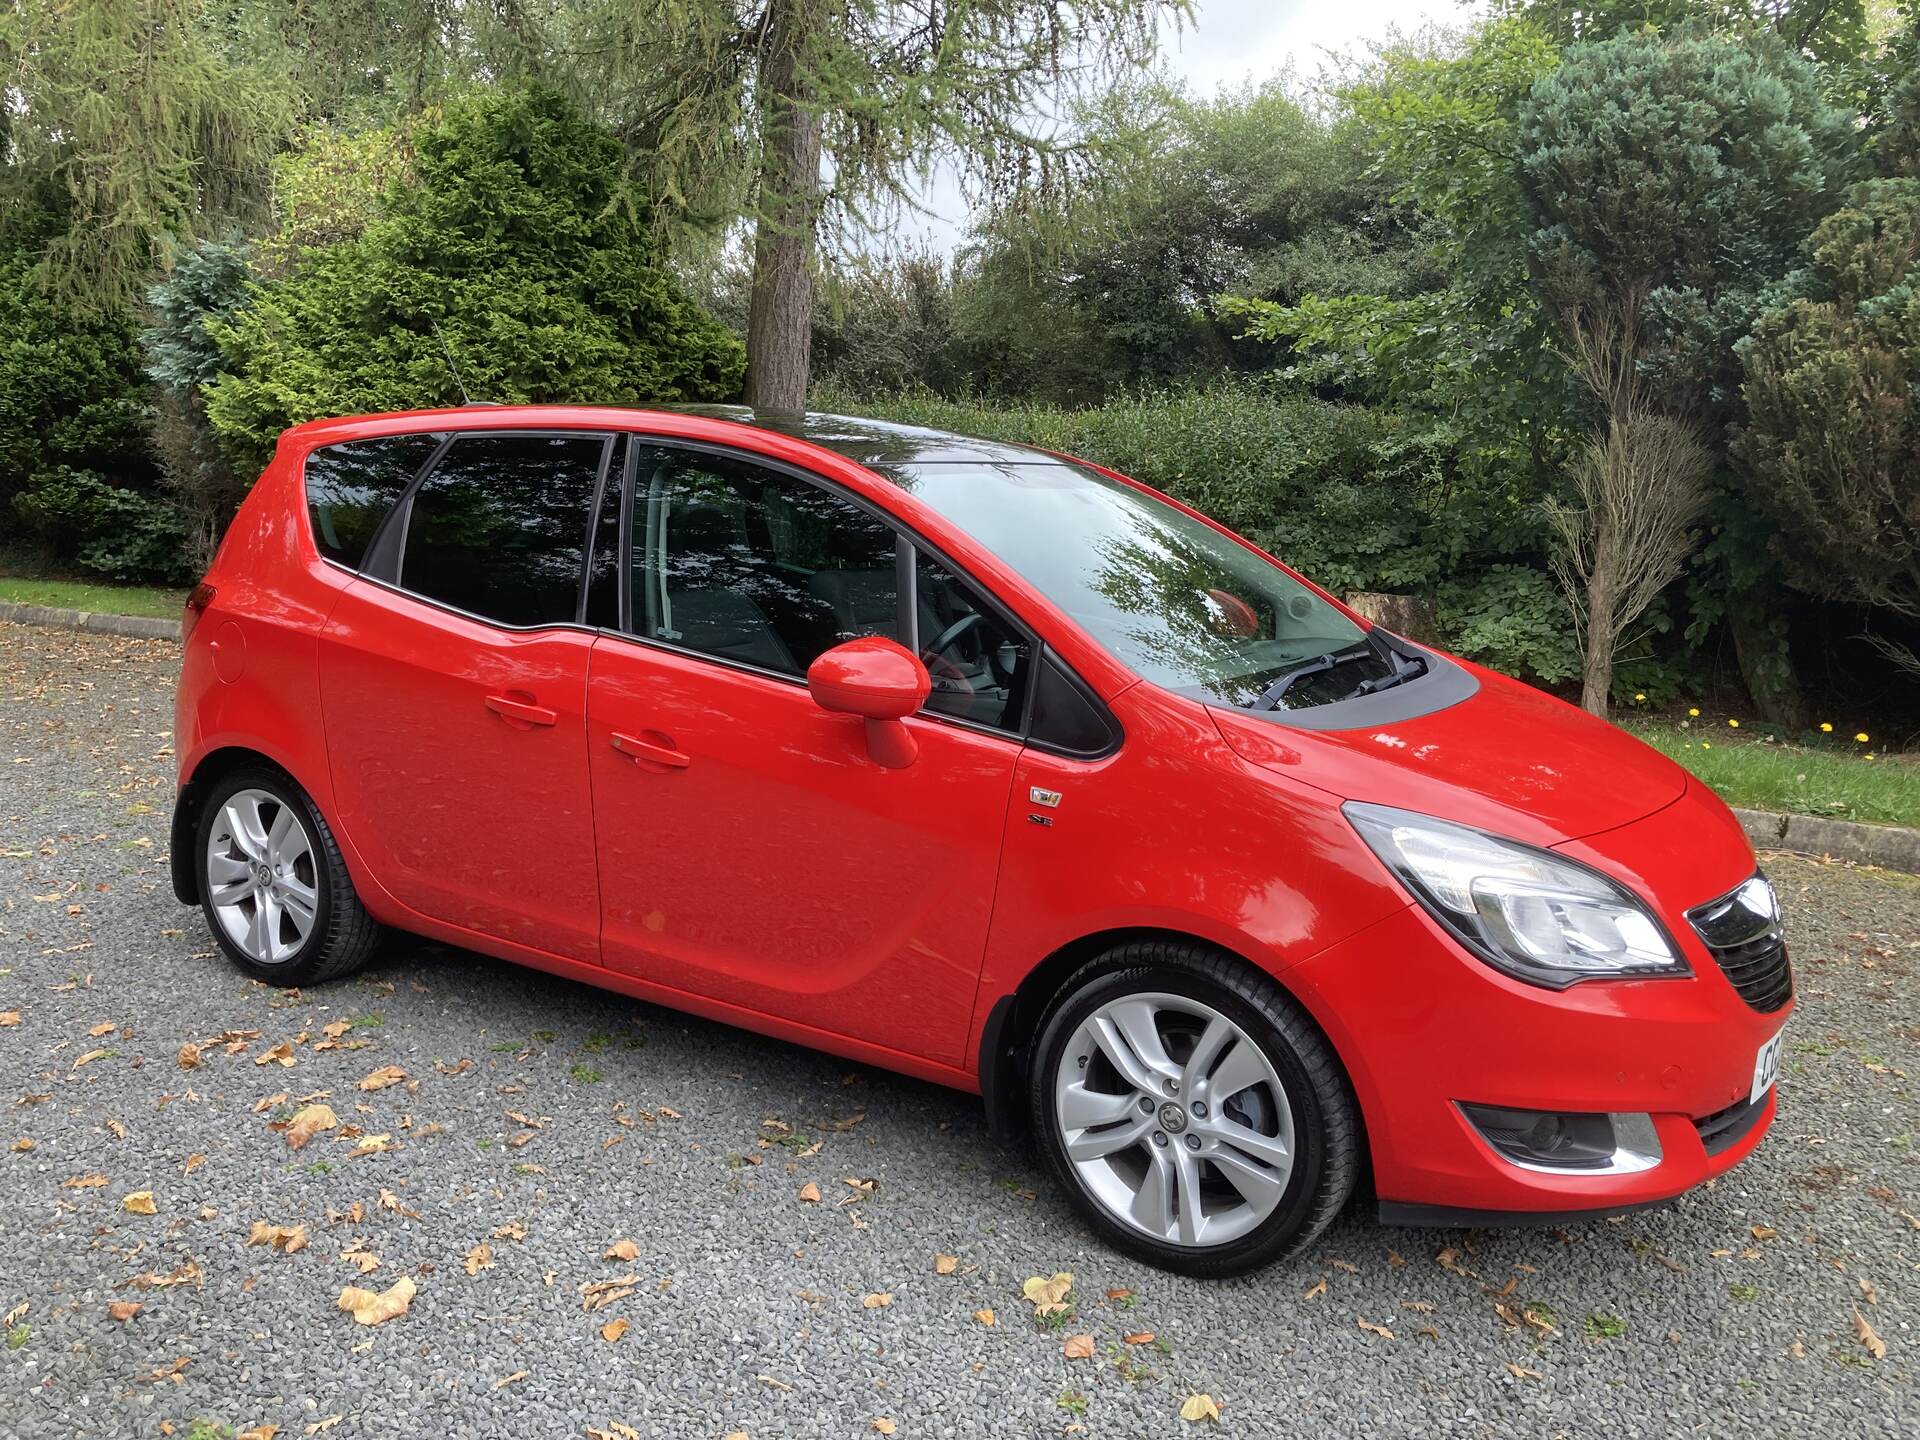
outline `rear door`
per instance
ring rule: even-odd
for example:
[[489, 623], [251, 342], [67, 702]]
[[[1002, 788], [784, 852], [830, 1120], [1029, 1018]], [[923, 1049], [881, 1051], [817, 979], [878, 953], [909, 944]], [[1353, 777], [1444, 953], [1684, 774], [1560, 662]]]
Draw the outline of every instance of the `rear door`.
[[585, 740], [586, 689], [594, 632], [586, 626], [586, 575], [593, 513], [615, 442], [604, 433], [487, 432], [454, 436], [389, 517], [322, 634], [319, 665], [329, 754], [340, 821], [376, 880], [403, 904], [430, 919], [570, 958], [598, 960], [598, 894]]

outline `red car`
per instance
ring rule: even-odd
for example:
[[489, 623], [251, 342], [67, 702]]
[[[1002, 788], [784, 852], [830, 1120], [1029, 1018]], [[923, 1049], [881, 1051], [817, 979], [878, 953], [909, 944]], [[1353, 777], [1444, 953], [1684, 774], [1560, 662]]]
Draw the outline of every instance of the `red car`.
[[1367, 1175], [1387, 1221], [1441, 1223], [1615, 1212], [1672, 1197], [1739, 1162], [1767, 1129], [1792, 982], [1774, 895], [1730, 811], [1679, 768], [1614, 728], [1524, 685], [1386, 632], [1222, 527], [1126, 477], [1056, 454], [863, 420], [545, 406], [448, 410], [315, 422], [287, 431], [189, 604], [179, 701], [173, 883], [240, 969], [269, 983], [314, 985], [365, 963], [386, 928], [408, 931], [981, 1094], [996, 1125], [1030, 1127], [1063, 1188], [1102, 1236], [1148, 1261], [1197, 1275], [1233, 1274], [1299, 1250], [1327, 1225]]

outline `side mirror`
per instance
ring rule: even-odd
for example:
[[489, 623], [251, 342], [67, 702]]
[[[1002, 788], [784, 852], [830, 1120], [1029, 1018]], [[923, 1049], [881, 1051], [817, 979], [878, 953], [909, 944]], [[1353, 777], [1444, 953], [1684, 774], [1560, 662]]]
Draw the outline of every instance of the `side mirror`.
[[850, 640], [823, 653], [809, 667], [806, 680], [813, 699], [825, 711], [863, 717], [870, 758], [886, 768], [906, 768], [917, 756], [917, 742], [902, 721], [922, 708], [931, 690], [930, 676], [921, 661], [894, 640], [876, 636]]

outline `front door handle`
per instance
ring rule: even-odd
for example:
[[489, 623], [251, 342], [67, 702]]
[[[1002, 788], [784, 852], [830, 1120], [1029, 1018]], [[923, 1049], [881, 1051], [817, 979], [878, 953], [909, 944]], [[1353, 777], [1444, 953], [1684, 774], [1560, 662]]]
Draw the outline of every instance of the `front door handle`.
[[611, 735], [611, 743], [614, 749], [630, 757], [674, 768], [688, 768], [692, 758], [684, 752], [670, 746], [653, 743], [632, 735], [614, 731]]
[[512, 694], [500, 695], [487, 695], [484, 703], [489, 710], [507, 720], [531, 726], [553, 726], [558, 719], [555, 711], [532, 702], [531, 695], [523, 700]]

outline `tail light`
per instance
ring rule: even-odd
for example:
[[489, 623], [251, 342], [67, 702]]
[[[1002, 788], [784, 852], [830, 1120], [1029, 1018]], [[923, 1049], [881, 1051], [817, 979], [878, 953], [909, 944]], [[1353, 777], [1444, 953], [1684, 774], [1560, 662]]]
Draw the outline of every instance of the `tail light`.
[[183, 645], [189, 639], [201, 615], [211, 603], [216, 593], [216, 587], [203, 580], [192, 589], [186, 600], [181, 623]]

